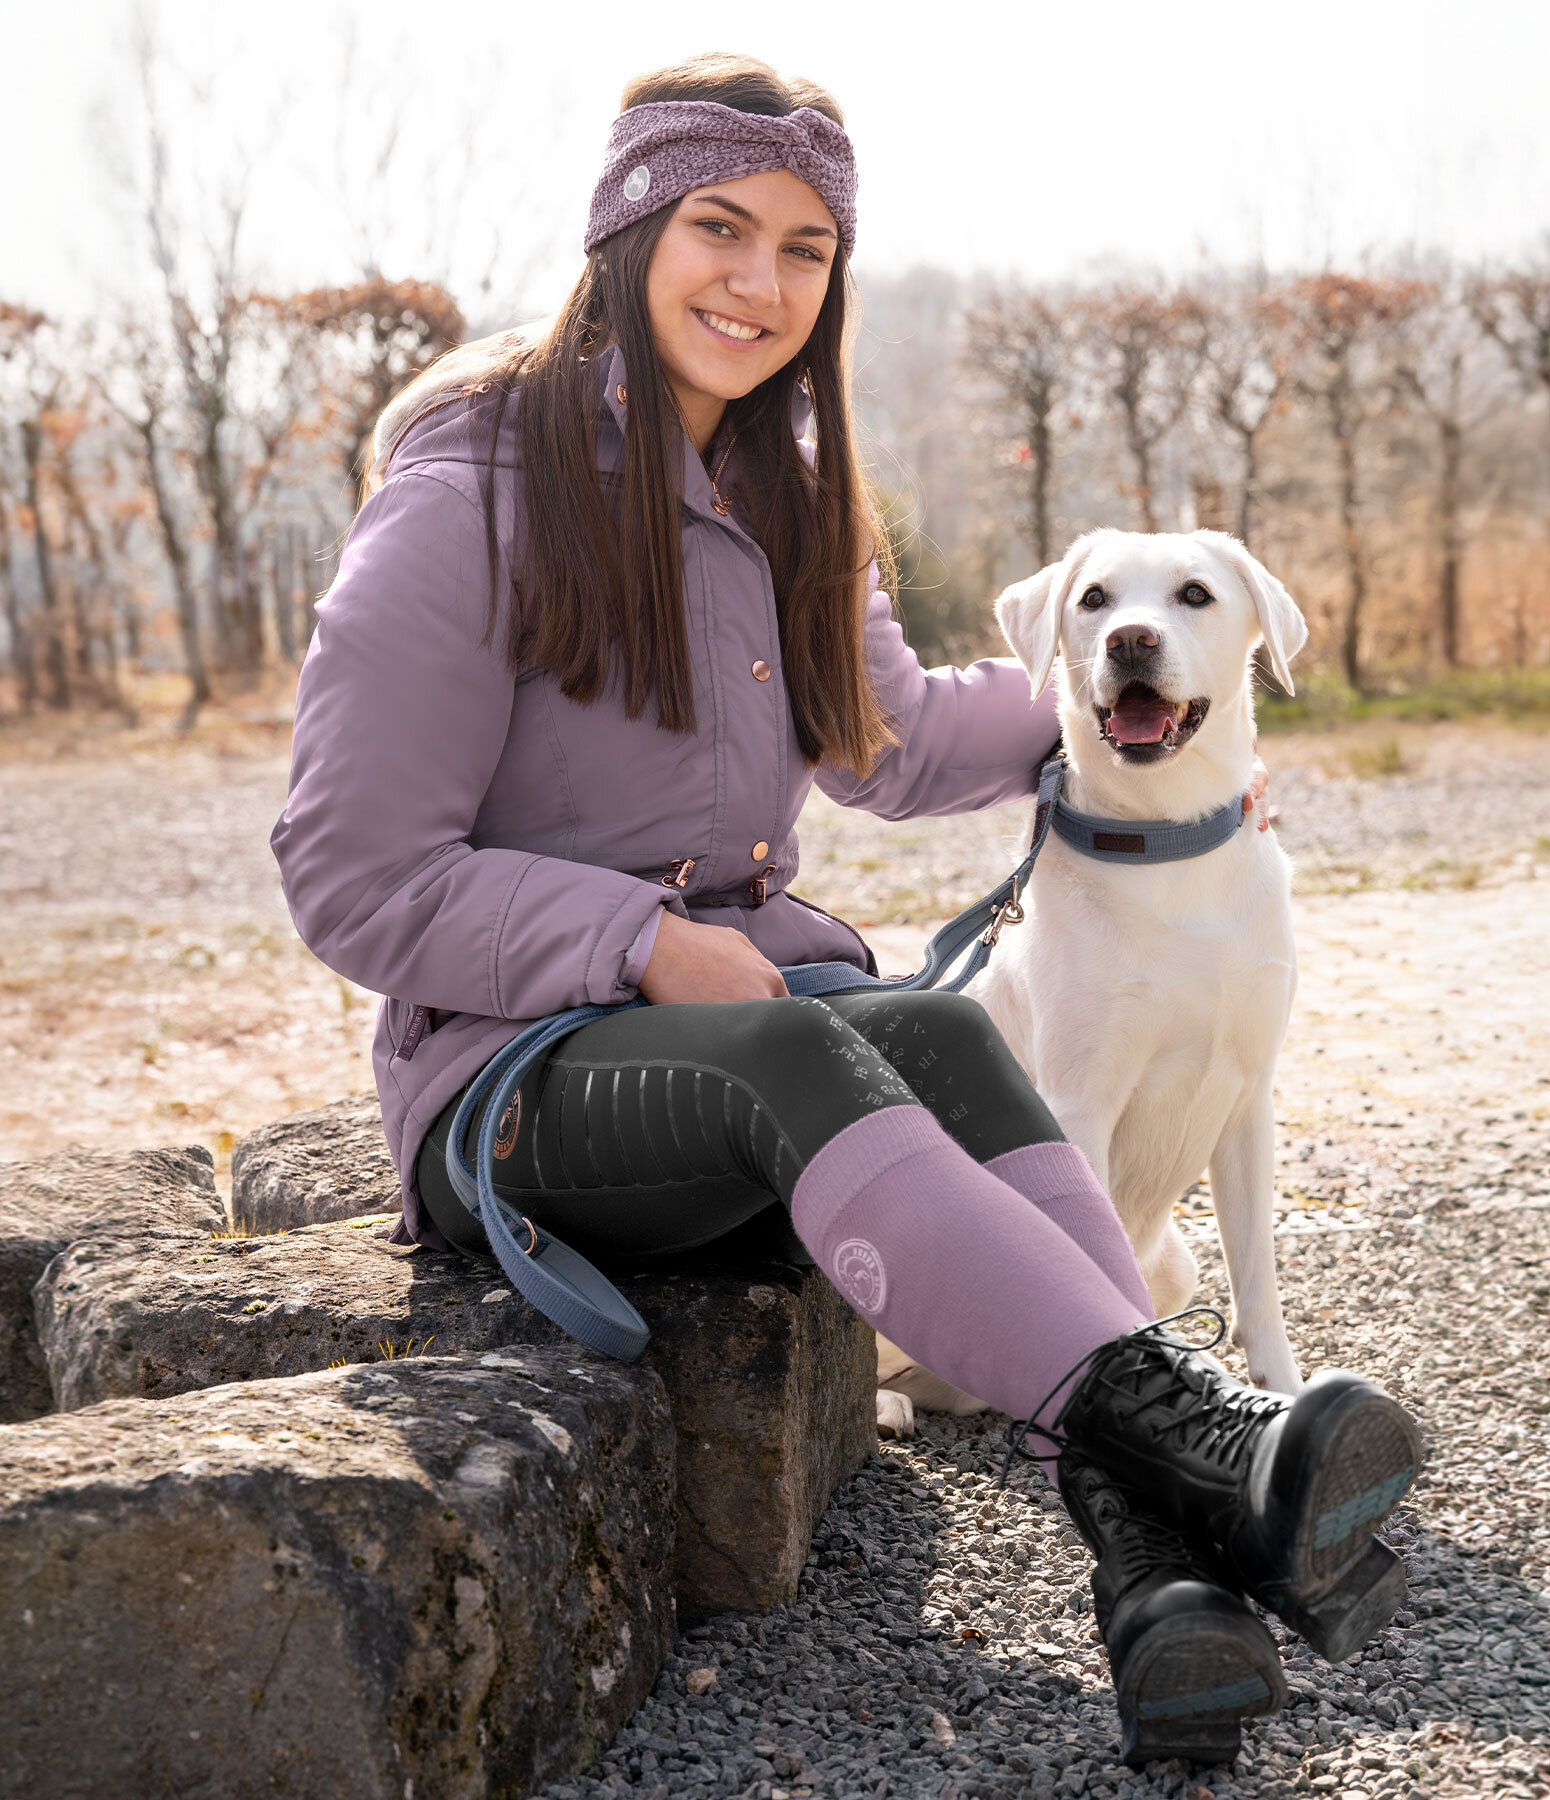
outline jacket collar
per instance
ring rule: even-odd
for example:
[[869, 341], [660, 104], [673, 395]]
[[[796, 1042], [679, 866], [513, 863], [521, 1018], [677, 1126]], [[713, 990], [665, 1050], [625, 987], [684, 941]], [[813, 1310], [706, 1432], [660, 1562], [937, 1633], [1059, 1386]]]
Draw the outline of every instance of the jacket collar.
[[[614, 471], [622, 467], [625, 425], [628, 405], [628, 376], [622, 350], [615, 343], [599, 358], [601, 373], [599, 400], [600, 425], [611, 420], [613, 430], [599, 429], [597, 442], [597, 461], [601, 470]], [[682, 434], [682, 495], [685, 504], [696, 513], [747, 536], [732, 514], [723, 515], [716, 509], [714, 492], [706, 467], [686, 432]], [[804, 435], [812, 415], [811, 399], [800, 383], [794, 390], [791, 413], [793, 434], [799, 439]], [[723, 432], [718, 430], [715, 455], [719, 458], [723, 448]]]

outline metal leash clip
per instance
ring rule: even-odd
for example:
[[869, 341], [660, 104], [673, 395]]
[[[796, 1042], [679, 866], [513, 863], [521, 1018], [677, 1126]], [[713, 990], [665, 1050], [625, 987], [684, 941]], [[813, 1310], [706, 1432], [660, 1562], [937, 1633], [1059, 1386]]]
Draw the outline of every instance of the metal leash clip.
[[996, 945], [1004, 925], [1022, 923], [1026, 915], [1017, 897], [1012, 897], [997, 907], [990, 923], [979, 941], [990, 948]]

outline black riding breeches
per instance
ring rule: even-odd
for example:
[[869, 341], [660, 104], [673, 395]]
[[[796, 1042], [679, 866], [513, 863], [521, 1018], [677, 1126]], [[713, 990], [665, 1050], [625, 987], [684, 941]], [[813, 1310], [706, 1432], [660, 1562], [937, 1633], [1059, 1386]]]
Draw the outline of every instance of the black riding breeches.
[[[643, 1006], [594, 1019], [563, 1038], [528, 1072], [496, 1135], [495, 1189], [545, 1228], [587, 1255], [640, 1255], [685, 1250], [722, 1236], [777, 1203], [788, 1209], [797, 1180], [816, 1152], [847, 1126], [882, 1106], [921, 1105], [981, 1164], [1013, 1148], [1063, 1136], [1009, 1047], [978, 1001], [952, 993], [861, 988], [815, 997]], [[415, 1165], [420, 1195], [432, 1222], [460, 1249], [487, 1251], [484, 1230], [459, 1202], [445, 1173], [445, 1144], [460, 1095], [440, 1113]], [[464, 1140], [469, 1163], [478, 1142], [481, 1105]]]

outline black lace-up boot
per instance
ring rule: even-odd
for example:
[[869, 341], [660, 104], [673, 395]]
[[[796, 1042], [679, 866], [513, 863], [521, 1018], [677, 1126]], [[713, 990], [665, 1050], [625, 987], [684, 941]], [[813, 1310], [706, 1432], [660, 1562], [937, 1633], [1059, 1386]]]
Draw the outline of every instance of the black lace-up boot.
[[1295, 1398], [1244, 1387], [1207, 1356], [1165, 1330], [1150, 1325], [1100, 1347], [1056, 1418], [1052, 1439], [1144, 1494], [1148, 1506], [1211, 1557], [1218, 1577], [1281, 1615], [1324, 1655], [1339, 1661], [1387, 1620], [1404, 1596], [1403, 1569], [1370, 1535], [1411, 1486], [1421, 1461], [1420, 1431], [1399, 1404], [1369, 1381], [1342, 1371], [1322, 1371]]
[[1058, 1482], [1067, 1510], [1097, 1560], [1092, 1579], [1095, 1615], [1108, 1655], [1122, 1727], [1122, 1754], [1131, 1767], [1174, 1756], [1201, 1763], [1230, 1763], [1241, 1745], [1240, 1719], [1274, 1710], [1285, 1702], [1285, 1686], [1276, 1645], [1250, 1606], [1215, 1580], [1205, 1559], [1098, 1466], [1069, 1451], [1059, 1459]]

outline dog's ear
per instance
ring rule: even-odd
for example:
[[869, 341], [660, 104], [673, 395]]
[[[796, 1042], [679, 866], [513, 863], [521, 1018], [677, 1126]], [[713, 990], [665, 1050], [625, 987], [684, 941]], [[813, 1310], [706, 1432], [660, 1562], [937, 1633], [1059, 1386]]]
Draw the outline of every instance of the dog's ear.
[[1005, 589], [995, 603], [995, 615], [1008, 643], [1027, 669], [1033, 694], [1039, 695], [1047, 684], [1059, 646], [1060, 623], [1072, 583], [1086, 555], [1091, 535], [1075, 542], [1064, 559]]
[[1207, 540], [1242, 580], [1254, 604], [1260, 628], [1275, 676], [1289, 695], [1295, 691], [1289, 665], [1308, 640], [1308, 628], [1303, 615], [1283, 584], [1266, 570], [1238, 539], [1217, 531], [1201, 531], [1194, 534]]

